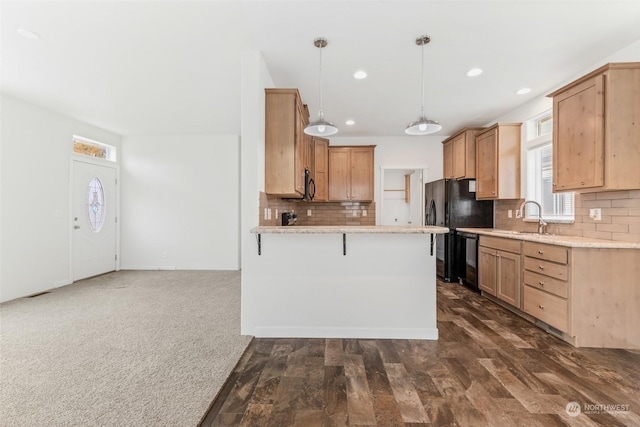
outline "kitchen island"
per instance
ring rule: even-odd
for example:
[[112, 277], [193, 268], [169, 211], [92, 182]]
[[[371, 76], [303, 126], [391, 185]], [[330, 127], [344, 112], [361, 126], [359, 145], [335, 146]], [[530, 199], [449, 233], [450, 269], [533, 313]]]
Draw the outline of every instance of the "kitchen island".
[[304, 226], [276, 227], [255, 227], [251, 232], [256, 235], [256, 245], [245, 260], [242, 275], [242, 333], [259, 337], [386, 338], [437, 339], [436, 302], [435, 234], [447, 233], [449, 229], [442, 227], [359, 226]]

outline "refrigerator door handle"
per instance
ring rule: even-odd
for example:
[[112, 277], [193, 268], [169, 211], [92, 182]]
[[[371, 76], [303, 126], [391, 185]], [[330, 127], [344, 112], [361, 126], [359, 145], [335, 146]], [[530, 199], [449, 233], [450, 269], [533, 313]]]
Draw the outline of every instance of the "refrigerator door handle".
[[431, 201], [429, 212], [429, 215], [430, 221], [429, 225], [437, 225], [437, 214], [435, 202], [436, 201], [432, 200]]

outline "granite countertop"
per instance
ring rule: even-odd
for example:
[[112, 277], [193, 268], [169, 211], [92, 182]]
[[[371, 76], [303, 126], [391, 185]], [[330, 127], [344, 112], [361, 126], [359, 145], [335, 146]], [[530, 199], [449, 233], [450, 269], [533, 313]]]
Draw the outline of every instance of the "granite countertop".
[[640, 249], [640, 242], [629, 242], [608, 240], [584, 237], [548, 234], [543, 234], [486, 228], [457, 228], [457, 231], [467, 232], [490, 236], [549, 244], [561, 246], [581, 248], [600, 248], [623, 249]]
[[432, 234], [444, 234], [449, 232], [449, 229], [445, 227], [429, 226], [356, 226], [295, 226], [259, 226], [252, 229], [250, 233], [263, 234], [261, 233], [282, 234]]

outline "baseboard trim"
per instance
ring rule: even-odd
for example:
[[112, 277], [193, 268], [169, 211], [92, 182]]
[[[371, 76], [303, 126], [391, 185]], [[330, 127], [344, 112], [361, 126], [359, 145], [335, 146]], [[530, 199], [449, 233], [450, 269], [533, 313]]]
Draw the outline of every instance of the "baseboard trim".
[[255, 327], [253, 336], [261, 338], [334, 338], [357, 339], [413, 339], [434, 340], [438, 339], [438, 328], [333, 328], [329, 327], [325, 328], [311, 327]]

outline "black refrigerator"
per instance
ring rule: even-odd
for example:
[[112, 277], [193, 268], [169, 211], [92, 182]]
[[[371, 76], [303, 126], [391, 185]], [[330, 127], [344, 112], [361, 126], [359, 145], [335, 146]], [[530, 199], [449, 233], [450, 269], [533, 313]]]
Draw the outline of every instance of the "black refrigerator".
[[425, 184], [425, 224], [447, 227], [450, 229], [449, 234], [436, 234], [436, 264], [437, 275], [445, 281], [457, 281], [456, 252], [456, 228], [472, 227], [477, 228], [493, 228], [493, 218], [494, 206], [493, 201], [476, 201], [475, 196], [475, 180], [466, 180], [443, 179]]

